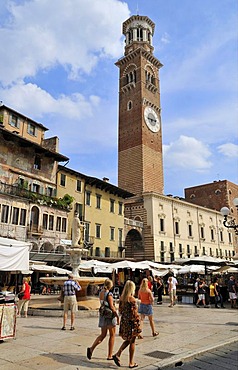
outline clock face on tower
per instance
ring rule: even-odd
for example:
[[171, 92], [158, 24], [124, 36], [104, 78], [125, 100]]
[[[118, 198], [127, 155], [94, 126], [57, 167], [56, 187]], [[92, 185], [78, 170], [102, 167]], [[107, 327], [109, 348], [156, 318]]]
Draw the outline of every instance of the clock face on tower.
[[144, 119], [146, 123], [146, 124], [151, 131], [155, 133], [159, 131], [160, 127], [160, 123], [159, 118], [157, 114], [154, 109], [150, 107], [146, 107], [144, 110]]

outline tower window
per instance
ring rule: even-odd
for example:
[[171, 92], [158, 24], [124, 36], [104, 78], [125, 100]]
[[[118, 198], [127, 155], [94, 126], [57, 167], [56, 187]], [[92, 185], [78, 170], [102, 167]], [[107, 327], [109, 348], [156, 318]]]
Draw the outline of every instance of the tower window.
[[127, 110], [131, 110], [132, 108], [132, 101], [129, 101], [127, 105]]
[[135, 83], [136, 81], [136, 71], [134, 70], [132, 71], [128, 73], [127, 72], [126, 78], [126, 82], [127, 84], [133, 82]]
[[137, 31], [137, 41], [143, 41], [143, 29], [142, 28], [138, 28]]

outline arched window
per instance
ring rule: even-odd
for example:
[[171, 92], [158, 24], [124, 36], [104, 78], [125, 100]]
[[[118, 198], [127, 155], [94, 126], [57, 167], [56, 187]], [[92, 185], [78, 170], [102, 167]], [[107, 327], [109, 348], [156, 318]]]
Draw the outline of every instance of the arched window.
[[132, 101], [129, 101], [127, 104], [127, 110], [131, 110], [132, 108]]

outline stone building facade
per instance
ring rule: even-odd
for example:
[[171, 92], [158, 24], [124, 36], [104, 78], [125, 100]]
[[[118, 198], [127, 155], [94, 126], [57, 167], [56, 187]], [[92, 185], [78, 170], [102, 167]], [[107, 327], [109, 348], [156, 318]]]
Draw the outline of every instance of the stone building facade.
[[2, 105], [0, 109], [0, 173], [1, 177], [0, 186], [0, 236], [26, 241], [32, 242], [32, 253], [57, 251], [60, 246], [60, 239], [66, 238], [68, 223], [68, 210], [66, 205], [59, 204], [56, 194], [56, 175], [58, 163], [69, 159], [58, 152], [58, 138], [45, 139], [44, 135], [47, 128], [40, 124], [6, 106]]

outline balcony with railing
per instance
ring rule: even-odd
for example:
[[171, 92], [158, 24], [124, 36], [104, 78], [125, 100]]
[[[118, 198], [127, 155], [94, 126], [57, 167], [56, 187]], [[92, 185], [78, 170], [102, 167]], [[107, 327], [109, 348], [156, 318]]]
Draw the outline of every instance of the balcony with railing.
[[125, 218], [124, 219], [124, 224], [127, 225], [140, 228], [143, 228], [143, 222], [131, 219]]
[[0, 194], [2, 194], [15, 197], [20, 197], [34, 203], [51, 207], [68, 211], [72, 210], [71, 209], [71, 205], [73, 198], [69, 196], [66, 197], [67, 193], [63, 198], [59, 198], [51, 197], [46, 195], [40, 194], [36, 192], [30, 191], [20, 186], [10, 185], [6, 183], [0, 182]]

